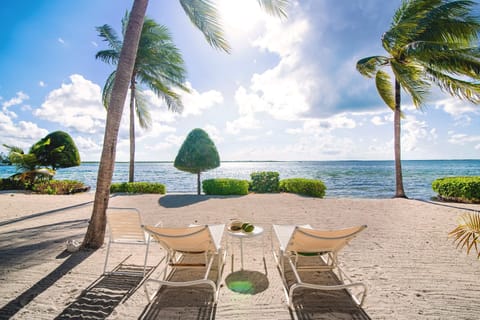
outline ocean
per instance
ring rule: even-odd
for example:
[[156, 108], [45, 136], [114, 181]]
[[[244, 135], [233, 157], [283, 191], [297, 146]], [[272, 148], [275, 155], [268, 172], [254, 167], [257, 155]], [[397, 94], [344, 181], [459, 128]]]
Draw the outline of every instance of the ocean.
[[[246, 161], [237, 162], [221, 162], [221, 167], [202, 173], [202, 179], [217, 178], [233, 178], [250, 180], [251, 172], [266, 171], [278, 171], [281, 179], [297, 177], [323, 180], [327, 187], [326, 198], [391, 198], [395, 192], [394, 161], [270, 161], [266, 162]], [[480, 160], [402, 160], [405, 193], [410, 198], [426, 200], [431, 199], [435, 194], [430, 185], [435, 179], [448, 176], [469, 176], [480, 175]], [[180, 171], [173, 167], [173, 162], [136, 162], [135, 181], [159, 182], [166, 185], [167, 193], [196, 193], [196, 175]], [[78, 167], [59, 169], [54, 179], [69, 179], [81, 181], [95, 189], [98, 169], [98, 162], [84, 162]], [[128, 180], [128, 163], [116, 163], [113, 182], [123, 182]], [[14, 166], [0, 166], [0, 178], [5, 178], [16, 172]]]

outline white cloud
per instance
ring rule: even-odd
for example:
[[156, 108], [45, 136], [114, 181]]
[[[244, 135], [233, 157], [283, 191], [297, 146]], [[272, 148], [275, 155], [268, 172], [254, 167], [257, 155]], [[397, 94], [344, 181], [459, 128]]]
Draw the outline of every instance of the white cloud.
[[35, 123], [28, 121], [20, 121], [16, 123], [12, 120], [18, 116], [13, 112], [12, 112], [7, 108], [17, 105], [22, 104], [24, 100], [28, 99], [28, 96], [22, 92], [18, 92], [15, 97], [3, 102], [2, 105], [2, 110], [0, 110], [0, 141], [5, 144], [18, 146], [22, 148], [29, 148], [32, 144], [48, 134], [47, 130], [39, 127]]
[[45, 101], [40, 108], [34, 110], [34, 115], [42, 119], [58, 123], [67, 128], [75, 130], [84, 133], [103, 133], [106, 116], [106, 112], [101, 102], [101, 88], [96, 84], [86, 79], [82, 75], [75, 74], [70, 76], [70, 83], [63, 83], [60, 88], [53, 90], [49, 93]]
[[24, 101], [29, 99], [29, 96], [24, 93], [20, 91], [16, 93], [16, 96], [6, 101], [2, 102], [2, 109], [3, 113], [9, 117], [13, 118], [17, 118], [17, 114], [9, 109], [10, 107], [18, 105], [21, 105]]
[[39, 86], [42, 87], [46, 87], [46, 83], [43, 81], [39, 81]]
[[[450, 138], [449, 136], [448, 142], [457, 145], [463, 145], [461, 146], [471, 143], [480, 143], [480, 136], [474, 136], [465, 134], [449, 132]], [[475, 148], [478, 149], [478, 145], [476, 145]]]
[[181, 116], [186, 117], [192, 115], [201, 115], [204, 111], [222, 103], [223, 103], [223, 96], [219, 91], [213, 90], [206, 91], [201, 93], [194, 89], [188, 81], [185, 86], [189, 88], [191, 92], [190, 93], [182, 93], [182, 100], [184, 105], [184, 109]]
[[209, 124], [208, 124], [206, 125], [205, 125], [203, 129], [204, 129], [215, 144], [218, 144], [224, 141], [224, 139], [219, 129], [213, 125]]
[[57, 40], [59, 43], [64, 44], [65, 44], [64, 38], [63, 40], [60, 36]]
[[235, 120], [226, 122], [226, 132], [230, 134], [234, 134], [234, 135], [238, 134], [242, 131], [240, 130], [249, 129], [257, 129], [261, 128], [260, 122], [251, 115], [245, 115], [247, 116], [242, 116], [239, 118]]
[[371, 118], [371, 123], [377, 126], [379, 126], [383, 125], [387, 123], [386, 119], [379, 116], [375, 116]]
[[425, 121], [418, 121], [415, 117], [411, 116], [407, 116], [402, 125], [402, 149], [407, 151], [411, 151], [416, 150], [418, 145], [422, 142], [426, 141], [430, 143], [434, 143], [437, 138], [436, 129], [430, 129], [428, 125]]
[[469, 115], [480, 115], [480, 109], [475, 105], [469, 102], [466, 102], [454, 97], [449, 97], [449, 98], [437, 101], [434, 104], [436, 109], [441, 109], [445, 112], [452, 116], [455, 121], [455, 125], [460, 126], [468, 126], [472, 121], [472, 117]]
[[93, 41], [91, 41], [91, 43], [94, 47], [98, 47], [98, 46], [97, 42]]

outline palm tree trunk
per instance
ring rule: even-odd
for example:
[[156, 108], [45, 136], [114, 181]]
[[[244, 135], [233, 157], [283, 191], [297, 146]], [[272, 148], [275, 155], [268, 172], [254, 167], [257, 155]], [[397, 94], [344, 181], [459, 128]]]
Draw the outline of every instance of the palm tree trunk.
[[403, 186], [403, 182], [401, 162], [401, 91], [400, 84], [395, 78], [395, 100], [394, 123], [394, 142], [395, 164], [396, 186], [395, 198], [407, 198], [405, 194]]
[[129, 173], [129, 182], [134, 182], [134, 177], [135, 155], [135, 74], [132, 75], [130, 90], [131, 95], [130, 100], [130, 125], [129, 130], [130, 130], [129, 134], [130, 142], [130, 150]]
[[197, 194], [200, 195], [201, 193], [201, 187], [200, 189], [201, 180], [200, 176], [201, 174], [199, 171], [197, 174]]
[[103, 147], [98, 173], [96, 190], [92, 214], [86, 234], [82, 244], [82, 248], [88, 248], [97, 249], [103, 244], [105, 235], [106, 221], [106, 210], [108, 206], [110, 191], [110, 187], [114, 169], [116, 149], [119, 128], [124, 105], [130, 81], [133, 71], [141, 32], [145, 15], [146, 9], [148, 5], [148, 0], [134, 0], [124, 40], [124, 44], [122, 48], [118, 64], [116, 76], [111, 95], [107, 116]]

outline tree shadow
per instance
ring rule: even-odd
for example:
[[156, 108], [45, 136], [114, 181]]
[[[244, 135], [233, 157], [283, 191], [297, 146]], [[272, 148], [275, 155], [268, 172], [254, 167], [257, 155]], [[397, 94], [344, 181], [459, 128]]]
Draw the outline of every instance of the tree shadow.
[[66, 308], [54, 319], [77, 319], [81, 318], [96, 319], [106, 319], [118, 305], [126, 300], [141, 286], [143, 282], [151, 273], [154, 269], [154, 267], [149, 268], [145, 277], [142, 276], [143, 266], [125, 266], [125, 270], [123, 270], [124, 266], [119, 265], [115, 270], [115, 273], [101, 276], [86, 289], [82, 293], [77, 299]]
[[55, 209], [37, 213], [12, 219], [6, 221], [2, 221], [0, 222], [0, 226], [3, 226], [11, 224], [18, 222], [27, 220], [56, 213], [79, 208], [89, 205], [93, 203], [93, 201], [90, 201], [86, 202], [70, 206], [62, 208]]
[[[36, 259], [31, 259], [32, 256], [38, 256], [40, 252], [42, 256], [48, 256], [58, 251], [59, 244], [62, 244], [71, 239], [82, 234], [88, 223], [88, 219], [80, 219], [71, 221], [64, 221], [45, 225], [6, 232], [0, 234], [0, 255], [3, 259], [0, 259], [0, 267], [11, 266], [22, 266], [22, 268], [26, 268], [35, 264], [38, 264], [40, 260]], [[73, 232], [78, 229], [77, 233]]]
[[[431, 201], [427, 200], [417, 200], [419, 201], [438, 206], [441, 206], [454, 209], [459, 209], [459, 210], [475, 212], [480, 211], [480, 204], [475, 204], [456, 202], [448, 202], [435, 199], [436, 200]], [[478, 209], [474, 209], [460, 206], [455, 204], [459, 204], [470, 205], [478, 206]]]
[[241, 196], [217, 196], [207, 195], [185, 194], [170, 194], [172, 195], [167, 195], [160, 197], [159, 202], [160, 206], [167, 208], [178, 208], [187, 206], [202, 202], [207, 201], [211, 199], [222, 199], [237, 198]]
[[90, 256], [95, 251], [80, 251], [71, 255], [60, 265], [46, 276], [40, 280], [31, 287], [1, 308], [0, 311], [0, 316], [3, 318], [11, 318], [36, 297], [45, 291], [53, 285], [66, 274], [79, 264]]

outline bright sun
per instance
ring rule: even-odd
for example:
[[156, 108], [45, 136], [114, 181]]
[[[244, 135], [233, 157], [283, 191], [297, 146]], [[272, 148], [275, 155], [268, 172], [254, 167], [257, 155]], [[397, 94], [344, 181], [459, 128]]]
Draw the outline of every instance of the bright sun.
[[262, 11], [256, 0], [218, 0], [217, 3], [218, 7], [217, 7], [227, 35], [232, 36], [238, 36], [245, 35], [251, 32], [262, 18]]

